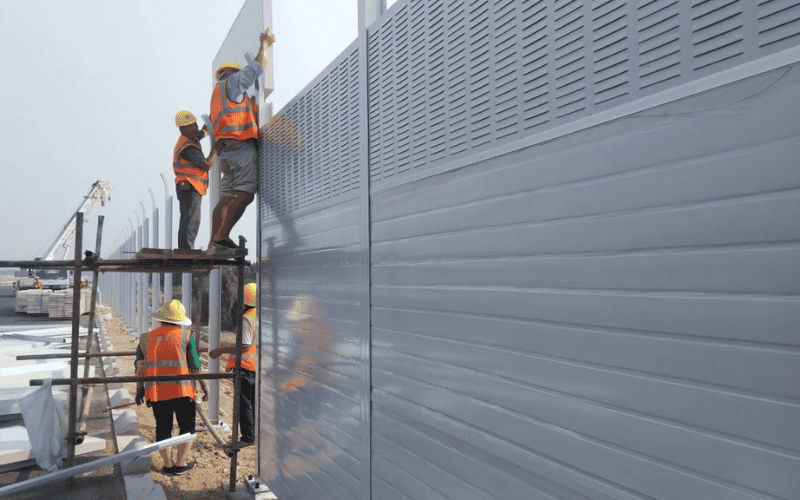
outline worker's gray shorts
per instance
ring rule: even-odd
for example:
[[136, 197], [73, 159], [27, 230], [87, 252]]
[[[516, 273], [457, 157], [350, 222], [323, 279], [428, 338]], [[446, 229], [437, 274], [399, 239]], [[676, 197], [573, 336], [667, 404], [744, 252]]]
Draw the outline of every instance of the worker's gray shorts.
[[220, 195], [232, 195], [234, 191], [243, 191], [256, 194], [258, 186], [258, 157], [257, 148], [252, 143], [248, 143], [237, 150], [240, 154], [228, 159], [219, 159], [222, 176], [221, 183]]

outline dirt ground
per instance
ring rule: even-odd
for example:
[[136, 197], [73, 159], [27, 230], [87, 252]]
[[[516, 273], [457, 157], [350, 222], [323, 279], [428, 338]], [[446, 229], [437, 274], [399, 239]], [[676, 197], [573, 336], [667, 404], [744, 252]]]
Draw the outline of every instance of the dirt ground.
[[[151, 454], [151, 473], [154, 481], [163, 485], [168, 500], [211, 499], [225, 500], [227, 497], [221, 486], [229, 482], [231, 459], [225, 455], [209, 432], [198, 432], [187, 460], [196, 462], [196, 468], [181, 476], [166, 476], [160, 472], [164, 464], [161, 456], [157, 453]], [[111, 314], [111, 319], [105, 321], [108, 337], [115, 351], [135, 350], [139, 339], [126, 333], [122, 324], [111, 308], [104, 305], [98, 311], [106, 317]], [[242, 482], [250, 475], [255, 475], [256, 446], [251, 446], [240, 451], [237, 464], [237, 481]], [[155, 425], [152, 409], [143, 404], [131, 407], [136, 409], [139, 422], [139, 434], [150, 442], [154, 441]], [[231, 380], [220, 380], [220, 418], [230, 426], [232, 421], [233, 384]], [[134, 375], [134, 370], [132, 356], [116, 359], [121, 375]], [[208, 368], [207, 345], [201, 341], [199, 348], [204, 371]], [[222, 342], [234, 342], [234, 334], [230, 332], [221, 332]], [[133, 397], [136, 391], [135, 383], [123, 384]], [[221, 432], [222, 439], [230, 443], [230, 432]], [[197, 419], [198, 428], [203, 424], [198, 414]], [[178, 436], [177, 423], [172, 434]], [[198, 396], [202, 394], [198, 384]], [[207, 412], [207, 403], [203, 407]]]

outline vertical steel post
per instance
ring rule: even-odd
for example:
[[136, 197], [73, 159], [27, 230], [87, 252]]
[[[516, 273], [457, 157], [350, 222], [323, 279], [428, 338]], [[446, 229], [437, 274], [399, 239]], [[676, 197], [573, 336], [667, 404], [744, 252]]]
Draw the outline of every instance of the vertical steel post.
[[[162, 172], [161, 177], [164, 184], [165, 192], [165, 211], [164, 215], [165, 223], [164, 229], [165, 233], [164, 242], [164, 249], [172, 249], [172, 202], [173, 198], [170, 194], [166, 177]], [[165, 303], [172, 299], [173, 281], [173, 275], [170, 273], [164, 273], [164, 283]]]
[[[149, 284], [150, 273], [138, 273], [141, 278], [142, 285], [141, 306], [141, 322], [142, 328], [140, 333], [144, 333], [150, 330], [149, 326], [148, 315], [149, 308], [148, 304]], [[145, 207], [143, 202], [139, 201], [143, 212], [143, 234], [142, 245], [139, 249], [149, 247], [149, 220], [147, 216]]]
[[[237, 266], [238, 274], [237, 291], [236, 314], [236, 350], [235, 365], [233, 382], [234, 386], [233, 397], [233, 414], [231, 447], [232, 453], [231, 460], [229, 492], [236, 492], [238, 443], [240, 412], [241, 375], [241, 370], [243, 315], [244, 273], [244, 257], [239, 257]], [[239, 238], [239, 246], [241, 249], [245, 248], [245, 240], [241, 235]]]
[[359, 203], [360, 207], [359, 222], [359, 259], [362, 263], [360, 271], [359, 286], [359, 309], [366, 318], [360, 337], [360, 355], [362, 384], [360, 393], [361, 405], [360, 412], [365, 423], [361, 452], [361, 456], [366, 457], [367, 479], [361, 498], [373, 498], [372, 479], [371, 441], [372, 437], [371, 372], [371, 303], [370, 200], [369, 128], [369, 98], [368, 71], [369, 57], [368, 28], [384, 13], [386, 6], [385, 0], [358, 0], [358, 44], [359, 66], [358, 86], [359, 102], [359, 119], [360, 129], [357, 136], [361, 137], [358, 162], [359, 170]]
[[[92, 348], [92, 340], [94, 332], [93, 328], [95, 319], [97, 294], [99, 277], [99, 272], [96, 268], [93, 273], [91, 300], [89, 317], [87, 338], [86, 340], [83, 378], [88, 378], [91, 359], [89, 356]], [[89, 386], [82, 386], [82, 401], [80, 414], [82, 419], [87, 415], [91, 404], [92, 392]], [[98, 219], [95, 254], [98, 258], [100, 257], [104, 216], [100, 215]]]
[[[159, 248], [158, 208], [156, 205], [155, 197], [151, 189], [148, 189], [153, 206], [152, 216], [153, 226], [152, 236], [153, 234], [152, 248]], [[151, 287], [152, 291], [151, 300], [151, 311], [155, 312], [158, 308], [160, 300], [160, 274], [156, 273], [151, 275], [152, 286]], [[150, 328], [156, 328], [157, 324], [156, 320], [151, 320]]]
[[78, 377], [79, 332], [80, 324], [80, 308], [81, 280], [80, 282], [83, 227], [83, 213], [79, 211], [76, 215], [75, 244], [75, 258], [73, 274], [73, 299], [72, 322], [72, 335], [70, 377], [71, 381], [70, 385], [69, 402], [68, 431], [67, 438], [68, 442], [67, 467], [74, 467], [75, 457], [75, 437], [77, 410], [77, 385], [75, 381]]

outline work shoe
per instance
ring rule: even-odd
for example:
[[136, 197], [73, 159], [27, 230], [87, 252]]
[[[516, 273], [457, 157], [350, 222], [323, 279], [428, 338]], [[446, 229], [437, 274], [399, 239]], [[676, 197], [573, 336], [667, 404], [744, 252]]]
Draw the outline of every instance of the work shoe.
[[223, 259], [228, 259], [238, 257], [243, 255], [238, 247], [231, 248], [221, 244], [216, 243], [212, 243], [210, 247], [203, 253], [204, 256]]
[[238, 442], [240, 448], [248, 447], [254, 445], [255, 441], [253, 440], [240, 440], [239, 443]]
[[175, 467], [168, 467], [164, 466], [161, 471], [164, 475], [170, 476], [174, 475], [174, 473]]
[[190, 462], [186, 464], [188, 465], [182, 466], [177, 466], [173, 467], [173, 470], [172, 475], [174, 476], [178, 476], [184, 474], [189, 471], [193, 469], [195, 466], [195, 462]]
[[228, 239], [218, 240], [220, 241], [215, 241], [213, 244], [226, 247], [229, 248], [237, 249], [239, 248], [229, 237]]

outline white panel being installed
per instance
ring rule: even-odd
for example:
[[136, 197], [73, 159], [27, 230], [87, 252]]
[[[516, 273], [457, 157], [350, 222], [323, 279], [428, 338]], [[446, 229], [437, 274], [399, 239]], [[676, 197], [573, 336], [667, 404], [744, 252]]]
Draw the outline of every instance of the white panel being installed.
[[[259, 35], [272, 25], [271, 0], [246, 0], [236, 19], [213, 61], [212, 66], [212, 80], [218, 67], [225, 62], [235, 62], [244, 67], [247, 63], [246, 54], [254, 59], [260, 47]], [[268, 48], [267, 53], [267, 64], [264, 75], [259, 79], [259, 84], [263, 91], [262, 99], [266, 99], [274, 89], [274, 81], [273, 48]], [[260, 117], [260, 124], [265, 121]], [[252, 95], [252, 90], [248, 93]]]

